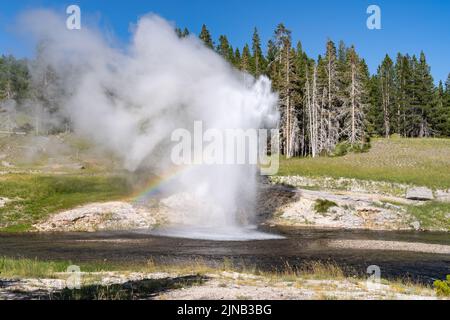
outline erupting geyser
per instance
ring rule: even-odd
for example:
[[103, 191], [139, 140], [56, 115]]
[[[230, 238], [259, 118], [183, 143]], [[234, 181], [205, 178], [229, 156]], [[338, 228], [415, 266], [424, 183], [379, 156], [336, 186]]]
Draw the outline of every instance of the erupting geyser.
[[[228, 129], [274, 127], [278, 119], [276, 108], [277, 96], [272, 93], [270, 81], [266, 78], [255, 79], [234, 69], [217, 54], [207, 48], [193, 36], [181, 39], [175, 34], [173, 26], [158, 16], [148, 15], [142, 18], [133, 27], [133, 37], [130, 45], [125, 49], [120, 50], [109, 44], [99, 32], [85, 26], [80, 30], [67, 30], [63, 19], [48, 11], [32, 11], [22, 17], [23, 25], [42, 43], [37, 59], [42, 68], [51, 67], [57, 75], [63, 96], [65, 116], [69, 116], [76, 132], [89, 136], [95, 142], [110, 149], [120, 156], [126, 169], [132, 171], [145, 169], [154, 173], [170, 171], [174, 165], [171, 160], [171, 134], [177, 127], [192, 130], [195, 121], [202, 121], [204, 129], [211, 128], [222, 130]], [[237, 232], [238, 238], [265, 236], [251, 230], [256, 188], [256, 167], [252, 165], [213, 165], [201, 164], [179, 171], [171, 183], [161, 187], [173, 194], [182, 194], [191, 205], [183, 206], [189, 210], [188, 220], [183, 222], [197, 230], [190, 236], [203, 237], [199, 230], [221, 230], [222, 238], [232, 238], [225, 234]], [[189, 236], [189, 228], [185, 228], [180, 236]]]

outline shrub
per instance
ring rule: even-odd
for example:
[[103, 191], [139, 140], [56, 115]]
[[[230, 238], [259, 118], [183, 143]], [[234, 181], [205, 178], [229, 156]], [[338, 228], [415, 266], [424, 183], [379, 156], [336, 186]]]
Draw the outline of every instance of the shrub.
[[434, 283], [434, 287], [438, 296], [450, 296], [450, 275], [447, 275], [446, 280], [436, 280]]
[[350, 151], [356, 153], [363, 153], [368, 152], [371, 146], [370, 141], [368, 142], [364, 142], [366, 143], [352, 145], [349, 150]]
[[370, 138], [366, 137], [362, 143], [355, 144], [351, 145], [348, 141], [344, 141], [337, 144], [332, 154], [332, 156], [336, 157], [340, 157], [345, 155], [349, 153], [349, 152], [358, 153], [364, 153], [369, 151], [371, 147]]
[[338, 157], [343, 156], [347, 154], [351, 148], [351, 144], [347, 142], [342, 142], [337, 144], [334, 151], [333, 152], [333, 156]]
[[335, 202], [324, 199], [317, 199], [314, 206], [314, 210], [319, 213], [326, 213], [332, 207], [336, 207], [337, 205]]

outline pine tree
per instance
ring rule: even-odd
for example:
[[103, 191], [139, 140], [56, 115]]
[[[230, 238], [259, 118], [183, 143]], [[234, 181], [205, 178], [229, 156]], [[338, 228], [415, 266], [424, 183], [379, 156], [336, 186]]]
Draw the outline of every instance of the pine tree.
[[233, 51], [232, 47], [231, 47], [227, 38], [225, 35], [221, 35], [219, 38], [219, 44], [216, 49], [219, 54], [230, 63], [233, 63], [234, 58]]
[[418, 61], [415, 55], [412, 60], [413, 76], [412, 97], [411, 106], [408, 113], [407, 126], [408, 127], [407, 132], [409, 136], [416, 137], [421, 137], [430, 136], [432, 133], [432, 129], [430, 125], [430, 110], [433, 99], [434, 86], [433, 79], [430, 72], [430, 68], [427, 63], [424, 53], [422, 52]]
[[0, 59], [0, 100], [15, 100], [17, 103], [28, 96], [30, 83], [31, 78], [28, 69], [27, 65], [27, 61], [23, 60], [18, 60], [11, 56], [2, 56]]
[[339, 67], [343, 68], [346, 65], [347, 61], [347, 55], [348, 49], [345, 44], [344, 41], [341, 40], [339, 43], [338, 48], [338, 59]]
[[240, 69], [241, 67], [241, 56], [239, 48], [236, 48], [234, 55], [233, 64], [237, 69]]
[[445, 136], [450, 137], [450, 74], [449, 74], [446, 81], [445, 86], [443, 102], [443, 108], [444, 108], [443, 112], [443, 116], [445, 119], [443, 127], [441, 134]]
[[297, 89], [298, 108], [297, 115], [300, 128], [299, 147], [299, 151], [301, 156], [308, 154], [309, 149], [307, 145], [308, 133], [308, 123], [307, 100], [306, 84], [308, 80], [308, 75], [311, 73], [310, 68], [311, 70], [310, 62], [307, 55], [303, 50], [301, 42], [299, 41], [296, 47], [296, 54], [295, 52], [296, 59], [295, 63], [296, 73], [298, 80], [298, 91]]
[[274, 38], [275, 50], [275, 61], [274, 59], [276, 76], [279, 83], [280, 107], [280, 111], [282, 119], [281, 126], [282, 133], [284, 154], [288, 157], [292, 157], [299, 148], [297, 133], [299, 130], [297, 116], [298, 107], [297, 103], [299, 98], [296, 93], [299, 89], [295, 63], [296, 58], [295, 51], [292, 47], [291, 42], [291, 32], [283, 24], [279, 24], [275, 32]]
[[272, 86], [275, 91], [277, 91], [280, 89], [279, 68], [280, 63], [278, 57], [279, 57], [278, 53], [278, 49], [273, 40], [272, 39], [268, 41], [267, 48], [267, 54], [266, 58], [267, 62], [266, 72], [271, 80], [272, 82]]
[[252, 67], [251, 55], [250, 50], [248, 44], [245, 44], [245, 45], [242, 52], [240, 69], [249, 73], [251, 73]]
[[450, 80], [448, 77], [445, 87], [441, 80], [438, 85], [438, 86], [435, 90], [433, 103], [432, 103], [430, 119], [434, 134], [441, 136], [450, 136], [450, 93], [449, 89]]
[[407, 55], [403, 56], [400, 52], [397, 56], [395, 67], [395, 112], [395, 132], [403, 136], [407, 136], [406, 125], [407, 118], [406, 113], [410, 108], [411, 101], [410, 101], [412, 86], [412, 81], [411, 58]]
[[266, 65], [266, 64], [263, 53], [262, 54], [261, 43], [260, 38], [256, 27], [255, 26], [252, 41], [252, 56], [254, 67], [253, 74], [257, 77], [264, 73]]
[[[446, 81], [445, 86], [445, 99], [444, 97], [446, 108], [447, 106], [450, 110], [450, 74], [449, 74]], [[449, 120], [450, 122], [450, 119]]]
[[338, 79], [337, 87], [338, 89], [338, 95], [345, 96], [345, 90], [349, 84], [349, 78], [344, 76], [348, 73], [348, 59], [347, 57], [349, 50], [344, 42], [345, 41], [340, 40], [338, 47], [336, 60], [336, 72]]
[[266, 58], [267, 62], [271, 65], [272, 63], [276, 61], [277, 55], [277, 49], [272, 39], [270, 39], [267, 44], [267, 53]]
[[394, 107], [394, 92], [395, 88], [394, 77], [394, 71], [393, 62], [390, 57], [387, 55], [378, 69], [378, 77], [380, 89], [381, 99], [381, 103], [383, 118], [383, 127], [384, 135], [387, 139], [392, 132], [391, 129], [391, 125], [392, 111]]
[[439, 136], [447, 135], [449, 120], [448, 118], [449, 114], [445, 104], [445, 90], [442, 81], [440, 81], [437, 88], [435, 90], [432, 105], [430, 109], [430, 124], [433, 129], [434, 133]]
[[189, 36], [190, 33], [188, 29], [186, 28], [185, 27], [182, 31], [180, 28], [176, 28], [175, 31], [179, 38], [184, 38], [188, 36]]
[[208, 48], [212, 49], [214, 48], [214, 44], [210, 33], [205, 24], [203, 24], [202, 27], [199, 37], [204, 43]]
[[324, 65], [326, 77], [326, 81], [323, 85], [326, 92], [326, 120], [327, 135], [325, 147], [328, 152], [331, 152], [339, 141], [339, 129], [340, 125], [338, 119], [339, 109], [342, 102], [342, 98], [339, 94], [340, 89], [339, 88], [338, 68], [336, 48], [333, 42], [329, 40], [326, 47], [326, 54], [324, 60]]
[[13, 99], [14, 95], [14, 94], [11, 81], [11, 74], [10, 70], [11, 68], [7, 57], [2, 56], [0, 59], [0, 101], [3, 100], [8, 100]]
[[450, 72], [445, 83], [445, 90], [448, 95], [450, 92]]
[[367, 131], [369, 135], [383, 135], [383, 114], [380, 107], [382, 103], [381, 102], [380, 81], [377, 75], [372, 75], [368, 82], [368, 100], [369, 100], [367, 113], [366, 117], [367, 123]]

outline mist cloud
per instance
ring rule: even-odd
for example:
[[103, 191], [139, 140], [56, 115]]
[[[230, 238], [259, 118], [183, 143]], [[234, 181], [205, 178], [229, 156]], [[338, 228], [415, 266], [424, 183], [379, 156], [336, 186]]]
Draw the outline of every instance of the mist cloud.
[[[71, 119], [75, 132], [88, 136], [96, 143], [113, 151], [123, 160], [124, 169], [132, 171], [145, 167], [163, 171], [170, 166], [170, 138], [173, 130], [179, 128], [192, 129], [194, 121], [201, 120], [205, 128], [227, 129], [232, 128], [257, 128], [276, 125], [277, 117], [276, 109], [277, 97], [272, 93], [270, 81], [266, 78], [255, 79], [234, 69], [217, 54], [203, 45], [196, 37], [179, 38], [174, 31], [174, 26], [158, 16], [150, 14], [141, 18], [134, 27], [132, 39], [127, 48], [116, 48], [108, 43], [98, 30], [84, 26], [81, 30], [66, 30], [64, 18], [50, 11], [30, 11], [21, 16], [20, 23], [26, 31], [43, 44], [39, 51], [40, 62], [51, 66], [56, 72], [64, 89], [63, 112]], [[205, 167], [200, 166], [180, 177], [178, 183], [180, 188], [212, 203], [218, 208], [216, 213], [209, 207], [206, 215], [221, 223], [236, 219], [235, 214], [242, 205], [239, 199], [244, 195], [250, 200], [254, 198], [254, 171], [240, 166], [225, 166]]]

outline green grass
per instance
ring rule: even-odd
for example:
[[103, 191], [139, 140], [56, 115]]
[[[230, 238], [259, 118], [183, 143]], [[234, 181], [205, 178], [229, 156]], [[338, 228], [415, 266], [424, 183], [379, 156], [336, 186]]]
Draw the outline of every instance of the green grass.
[[434, 286], [436, 291], [436, 294], [439, 296], [446, 297], [444, 296], [450, 297], [450, 275], [447, 275], [446, 280], [437, 280], [434, 282]]
[[283, 176], [292, 175], [315, 177], [350, 178], [408, 184], [426, 186], [433, 188], [450, 188], [450, 139], [405, 139], [396, 137], [389, 139], [373, 139], [371, 149], [365, 153], [351, 153], [341, 157], [297, 158], [281, 160], [279, 175]]
[[330, 208], [338, 206], [337, 205], [335, 202], [324, 199], [318, 199], [315, 201], [314, 210], [318, 213], [327, 213]]
[[342, 269], [334, 263], [328, 262], [309, 262], [305, 264], [300, 268], [294, 268], [287, 264], [282, 271], [273, 272], [260, 270], [255, 267], [237, 267], [227, 259], [216, 265], [210, 265], [201, 259], [194, 259], [188, 262], [181, 264], [163, 264], [157, 263], [150, 259], [145, 262], [115, 262], [93, 261], [84, 263], [68, 261], [47, 261], [35, 259], [22, 258], [0, 257], [0, 278], [57, 278], [61, 276], [57, 273], [65, 272], [69, 266], [76, 265], [80, 267], [81, 272], [88, 273], [109, 272], [113, 271], [118, 272], [127, 272], [158, 273], [163, 272], [177, 274], [195, 274], [199, 275], [216, 274], [224, 271], [231, 272], [239, 272], [264, 276], [276, 279], [286, 279], [290, 277], [302, 277], [322, 279], [331, 278], [335, 279], [344, 277], [344, 273]]
[[83, 263], [61, 260], [49, 261], [25, 258], [20, 258], [0, 257], [0, 278], [59, 278], [57, 273], [66, 272], [68, 267], [72, 265], [76, 265], [80, 267], [81, 271], [89, 273], [96, 272], [119, 271], [127, 271], [132, 270], [138, 272], [151, 272], [155, 270], [159, 270], [154, 263], [150, 261], [147, 263], [140, 264], [128, 263], [112, 263], [101, 261], [95, 261]]
[[34, 259], [15, 259], [3, 257], [0, 257], [0, 278], [24, 278], [28, 277], [43, 278], [51, 278], [55, 277], [55, 273], [59, 272], [63, 272], [67, 270], [67, 267], [71, 265], [69, 262], [53, 261], [47, 262]]
[[0, 195], [13, 200], [0, 209], [0, 231], [25, 231], [29, 229], [31, 225], [57, 211], [71, 208], [86, 203], [98, 201], [105, 201], [117, 199], [126, 195], [130, 192], [130, 188], [125, 178], [114, 176], [110, 176], [73, 174], [57, 175], [52, 176], [48, 175], [11, 174], [0, 177]]
[[91, 273], [96, 272], [107, 272], [111, 271], [124, 272], [134, 272], [151, 273], [162, 272], [184, 274], [192, 273], [201, 274], [211, 273], [230, 270], [234, 270], [234, 266], [226, 259], [218, 266], [213, 267], [208, 265], [203, 260], [193, 260], [184, 264], [160, 264], [156, 263], [151, 259], [145, 262], [118, 262], [116, 263], [104, 261], [76, 262], [59, 260], [55, 261], [48, 261], [35, 259], [3, 257], [0, 256], [0, 278], [59, 278], [57, 273], [66, 272], [67, 268], [72, 265], [76, 265], [80, 267], [81, 272]]
[[417, 218], [420, 223], [422, 228], [427, 229], [433, 229], [450, 230], [450, 203], [433, 201], [420, 205], [410, 205], [406, 207], [408, 213]]

